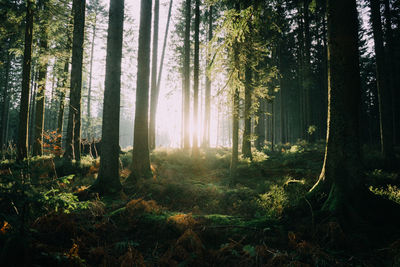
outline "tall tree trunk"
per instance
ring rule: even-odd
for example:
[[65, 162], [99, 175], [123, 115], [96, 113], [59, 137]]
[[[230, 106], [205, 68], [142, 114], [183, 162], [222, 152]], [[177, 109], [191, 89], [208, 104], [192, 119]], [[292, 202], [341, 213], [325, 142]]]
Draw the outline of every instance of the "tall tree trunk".
[[48, 1], [44, 1], [40, 3], [39, 7], [41, 11], [40, 26], [40, 36], [39, 45], [41, 60], [39, 60], [38, 92], [36, 98], [36, 108], [35, 115], [34, 132], [33, 147], [32, 152], [33, 156], [43, 155], [43, 135], [44, 129], [45, 107], [45, 99], [47, 76], [48, 62], [47, 58], [48, 46], [48, 33], [47, 24], [49, 23], [48, 6], [49, 5]]
[[11, 58], [9, 50], [11, 41], [9, 39], [9, 41], [6, 58], [5, 71], [5, 77], [3, 93], [3, 107], [1, 117], [1, 124], [0, 139], [1, 151], [3, 152], [4, 145], [6, 145], [6, 138], [8, 130], [7, 124], [8, 120], [9, 112], [9, 106], [10, 98], [8, 89], [9, 81], [9, 77], [11, 65]]
[[22, 80], [21, 101], [20, 105], [19, 120], [18, 136], [17, 145], [17, 160], [21, 161], [28, 156], [28, 131], [29, 109], [29, 96], [31, 68], [32, 50], [33, 24], [33, 8], [34, 2], [31, 0], [27, 1], [25, 34], [24, 55], [23, 65]]
[[186, 0], [185, 15], [185, 24], [184, 47], [184, 64], [183, 68], [184, 76], [184, 89], [183, 87], [184, 93], [184, 130], [183, 128], [184, 136], [184, 149], [188, 151], [190, 147], [190, 33], [191, 11], [191, 0]]
[[[69, 71], [69, 58], [66, 58], [65, 61], [64, 65], [63, 76], [61, 79], [61, 87], [59, 99], [59, 108], [57, 120], [57, 131], [58, 135], [62, 135], [63, 131], [64, 111], [65, 103], [65, 99], [67, 84], [68, 78], [67, 78]], [[60, 145], [61, 143], [61, 138], [60, 140]]]
[[169, 28], [172, 9], [173, 0], [170, 0], [169, 8], [166, 27], [162, 52], [161, 58], [158, 75], [155, 91], [151, 91], [150, 114], [150, 130], [149, 128], [150, 143], [154, 145], [154, 147], [152, 148], [150, 145], [150, 149], [153, 149], [156, 147], [156, 120], [158, 101], [160, 89], [162, 75], [165, 55], [166, 48], [168, 37]]
[[119, 153], [120, 149], [119, 144], [120, 105], [121, 71], [122, 48], [123, 42], [124, 3], [124, 0], [110, 0], [109, 21], [107, 43], [106, 72], [104, 96], [102, 133], [100, 165], [99, 175], [94, 185], [94, 189], [103, 194], [112, 194], [120, 191], [122, 187], [119, 178]]
[[91, 119], [91, 94], [92, 88], [93, 68], [94, 50], [97, 27], [97, 16], [98, 16], [97, 12], [95, 12], [94, 23], [93, 21], [92, 30], [92, 38], [91, 47], [90, 60], [89, 81], [88, 89], [87, 102], [87, 126], [86, 124], [87, 132], [87, 138], [89, 142], [92, 137], [91, 132], [92, 134]]
[[244, 115], [244, 128], [242, 144], [242, 153], [245, 158], [249, 158], [252, 159], [251, 146], [251, 113], [250, 113], [252, 102], [251, 104], [252, 86], [251, 84], [252, 80], [252, 72], [250, 68], [250, 66], [246, 65], [245, 70], [245, 94]]
[[[310, 24], [309, 7], [312, 0], [304, 0], [303, 4], [304, 22], [304, 74], [303, 81], [304, 99], [304, 103], [305, 127], [304, 131], [308, 133], [308, 127], [314, 123], [312, 120], [311, 99], [312, 80], [311, 65], [311, 45]], [[312, 138], [308, 135], [309, 140], [312, 141]]]
[[[45, 105], [45, 95], [46, 87], [47, 71], [48, 65], [47, 60], [44, 62], [40, 62], [39, 70], [38, 83], [38, 89], [36, 97], [36, 104], [34, 130], [33, 152], [33, 156], [43, 155], [43, 135], [44, 127]], [[47, 40], [47, 36], [43, 34], [46, 30], [41, 28], [42, 36], [40, 40], [40, 44], [41, 56], [45, 58], [46, 57], [45, 53], [47, 53], [48, 45]]]
[[256, 143], [255, 141], [255, 146], [258, 151], [262, 151], [264, 147], [265, 141], [265, 101], [267, 101], [263, 98], [260, 98], [259, 100], [258, 117], [258, 121], [255, 129], [257, 136]]
[[152, 0], [141, 0], [140, 22], [139, 35], [138, 62], [138, 67], [136, 93], [136, 99], [134, 133], [134, 143], [132, 167], [132, 174], [130, 180], [142, 178], [151, 178], [150, 161], [148, 139], [148, 119], [149, 93], [150, 59], [150, 51], [152, 4]]
[[[203, 139], [202, 146], [205, 147], [209, 147], [210, 143], [210, 134], [211, 112], [211, 81], [209, 76], [212, 75], [209, 73], [210, 65], [210, 60], [211, 56], [210, 51], [207, 51], [206, 64], [206, 73], [205, 96], [205, 111], [204, 126]], [[213, 7], [214, 6], [210, 5], [209, 10], [208, 27], [209, 25], [208, 32], [208, 40], [210, 43], [213, 37]]]
[[236, 171], [238, 163], [239, 147], [239, 91], [236, 87], [234, 93], [233, 97], [232, 114], [232, 154], [230, 168], [231, 183], [233, 184], [236, 175]]
[[352, 216], [351, 212], [356, 202], [360, 201], [360, 196], [363, 183], [362, 179], [359, 140], [359, 125], [358, 116], [360, 100], [360, 82], [358, 42], [358, 20], [355, 0], [328, 0], [327, 7], [328, 29], [328, 61], [329, 83], [328, 90], [329, 100], [327, 125], [327, 142], [323, 167], [318, 181], [311, 190], [311, 195], [323, 192], [328, 193], [328, 197], [322, 208], [340, 216]]
[[371, 16], [375, 46], [376, 62], [376, 70], [378, 94], [379, 106], [380, 128], [381, 150], [386, 162], [389, 164], [393, 162], [394, 158], [393, 141], [393, 127], [391, 95], [390, 88], [385, 70], [386, 67], [385, 52], [383, 44], [383, 35], [380, 8], [380, 0], [370, 0]]
[[156, 101], [158, 100], [157, 87], [157, 71], [158, 49], [158, 45], [159, 23], [159, 0], [154, 0], [154, 12], [153, 35], [152, 63], [151, 82], [151, 89], [150, 112], [149, 136], [149, 146], [151, 150], [154, 150], [156, 146], [155, 141], [155, 133], [156, 135], [155, 125], [156, 115], [154, 109], [156, 105]]
[[82, 75], [83, 50], [85, 17], [85, 0], [73, 0], [74, 23], [73, 36], [72, 58], [72, 62], [70, 86], [70, 100], [68, 120], [66, 144], [66, 150], [63, 158], [70, 160], [74, 159], [80, 162], [81, 150], [81, 107]]
[[[34, 117], [35, 119], [36, 104], [36, 100], [38, 84], [38, 76], [39, 72], [33, 67], [31, 71], [33, 73], [32, 77], [30, 95], [31, 93], [30, 100], [30, 107], [28, 125], [29, 129], [28, 130], [28, 146], [30, 149], [34, 141], [34, 130], [35, 122]], [[35, 65], [34, 63], [33, 66]]]
[[194, 84], [193, 91], [194, 95], [193, 99], [194, 103], [193, 126], [194, 124], [192, 152], [194, 158], [197, 158], [199, 156], [198, 139], [198, 135], [199, 127], [198, 123], [199, 107], [199, 54], [199, 48], [200, 42], [199, 38], [200, 22], [200, 0], [195, 0], [195, 23], [194, 27], [195, 31], [194, 37], [195, 41], [194, 50]]
[[395, 78], [395, 74], [396, 64], [395, 60], [396, 56], [395, 53], [393, 32], [392, 25], [392, 12], [389, 0], [383, 0], [385, 8], [384, 10], [385, 24], [386, 47], [386, 51], [385, 55], [387, 59], [387, 63], [385, 67], [388, 79], [388, 85], [390, 89], [391, 95], [392, 112], [393, 126], [393, 135], [392, 133], [393, 140], [393, 144], [397, 145], [400, 140], [400, 114], [398, 113], [399, 109], [399, 98], [397, 94]]

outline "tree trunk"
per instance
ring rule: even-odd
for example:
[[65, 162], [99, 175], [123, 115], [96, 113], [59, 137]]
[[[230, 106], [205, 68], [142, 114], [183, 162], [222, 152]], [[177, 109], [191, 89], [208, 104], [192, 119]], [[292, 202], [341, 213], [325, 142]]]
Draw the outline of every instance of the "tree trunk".
[[193, 138], [192, 153], [194, 158], [197, 158], [199, 156], [198, 139], [198, 134], [199, 128], [198, 121], [199, 107], [198, 109], [199, 103], [199, 50], [200, 40], [199, 42], [200, 19], [200, 0], [195, 0], [195, 26], [194, 24], [195, 32], [194, 37], [195, 41], [194, 50], [194, 84], [193, 91], [194, 95], [193, 99], [194, 103], [193, 125], [194, 123], [193, 132]]
[[[38, 89], [36, 97], [36, 107], [35, 116], [34, 131], [33, 152], [32, 150], [33, 156], [39, 156], [43, 155], [43, 137], [44, 127], [45, 105], [45, 98], [46, 84], [48, 63], [46, 59], [43, 63], [42, 59], [39, 65]], [[41, 28], [42, 35], [40, 41], [40, 53], [42, 57], [46, 58], [46, 54], [48, 49], [48, 44], [47, 42], [46, 29]], [[47, 23], [42, 21], [41, 23]]]
[[[1, 123], [0, 140], [1, 150], [3, 153], [3, 149], [6, 144], [7, 129], [8, 116], [9, 112], [9, 106], [10, 98], [8, 88], [9, 82], [9, 78], [11, 63], [11, 59], [10, 52], [7, 50], [5, 69], [5, 77], [3, 93], [3, 107], [1, 117], [2, 118]], [[9, 43], [8, 48], [9, 50], [10, 44], [10, 40]]]
[[376, 62], [376, 72], [379, 106], [380, 128], [381, 150], [387, 164], [391, 164], [394, 160], [393, 139], [393, 129], [392, 108], [390, 87], [388, 81], [388, 77], [385, 69], [386, 67], [385, 52], [383, 44], [383, 35], [380, 8], [380, 0], [370, 0], [371, 16], [375, 46]]
[[[210, 133], [211, 111], [211, 83], [209, 70], [211, 61], [210, 63], [211, 56], [210, 51], [207, 51], [206, 64], [206, 73], [205, 96], [205, 111], [204, 126], [203, 139], [202, 146], [206, 148], [209, 147], [210, 143]], [[213, 37], [213, 7], [214, 6], [210, 5], [209, 10], [209, 18], [208, 22], [209, 26], [208, 31], [208, 40], [210, 43]]]
[[236, 175], [236, 171], [238, 163], [238, 157], [239, 135], [239, 91], [236, 87], [234, 93], [233, 97], [232, 114], [232, 154], [230, 168], [231, 183], [233, 184], [235, 182], [234, 180]]
[[396, 59], [392, 24], [392, 12], [389, 0], [383, 0], [385, 6], [384, 13], [385, 21], [386, 21], [385, 25], [386, 47], [387, 47], [385, 55], [387, 59], [386, 69], [388, 80], [388, 85], [390, 89], [391, 95], [392, 112], [393, 126], [393, 135], [392, 133], [393, 140], [393, 144], [397, 145], [400, 140], [399, 138], [400, 130], [400, 118], [398, 113], [399, 107], [399, 97], [395, 94], [397, 93], [396, 89], [395, 74], [396, 66], [395, 57]]
[[66, 144], [66, 150], [64, 156], [65, 159], [70, 160], [74, 159], [80, 162], [81, 150], [81, 102], [82, 80], [83, 43], [84, 39], [85, 13], [85, 0], [74, 0], [72, 9], [74, 13], [73, 45], [72, 50], [72, 62], [70, 86], [70, 100], [68, 120]]
[[170, 1], [166, 29], [165, 31], [163, 47], [159, 69], [157, 81], [156, 91], [154, 93], [154, 101], [153, 98], [153, 91], [151, 98], [152, 96], [150, 111], [150, 120], [154, 120], [154, 124], [150, 123], [150, 136], [154, 136], [154, 148], [156, 145], [156, 118], [158, 102], [159, 95], [161, 82], [162, 75], [164, 62], [166, 48], [168, 37], [169, 28], [171, 16], [173, 0]]
[[257, 138], [255, 144], [256, 148], [258, 151], [262, 151], [264, 147], [265, 141], [265, 100], [264, 98], [260, 98], [259, 100], [258, 117], [258, 121], [255, 130], [257, 134]]
[[156, 103], [154, 103], [158, 100], [157, 87], [157, 71], [158, 49], [158, 44], [159, 22], [159, 0], [154, 0], [154, 13], [153, 36], [153, 42], [152, 61], [151, 84], [150, 116], [149, 135], [149, 146], [151, 150], [154, 150], [156, 146], [155, 141], [155, 136], [156, 132], [155, 127], [156, 114], [154, 110]]
[[191, 11], [191, 0], [186, 0], [185, 15], [185, 24], [184, 47], [184, 64], [183, 68], [184, 76], [184, 128], [183, 130], [184, 134], [184, 150], [189, 150], [190, 146], [190, 33]]
[[88, 87], [87, 104], [87, 126], [86, 124], [87, 132], [87, 138], [90, 142], [92, 136], [91, 134], [92, 130], [91, 123], [91, 99], [92, 83], [93, 69], [94, 49], [95, 40], [96, 36], [97, 24], [97, 12], [95, 12], [94, 23], [93, 21], [92, 32], [92, 37], [90, 59], [89, 83]]
[[31, 0], [27, 1], [25, 34], [24, 55], [23, 65], [22, 80], [21, 101], [20, 105], [19, 122], [18, 134], [17, 147], [17, 160], [21, 161], [28, 156], [28, 131], [29, 109], [29, 96], [31, 68], [32, 50], [33, 23], [33, 8], [34, 2]]
[[120, 191], [122, 187], [119, 178], [119, 153], [120, 149], [119, 144], [120, 100], [121, 76], [121, 67], [123, 36], [124, 8], [124, 0], [110, 0], [109, 21], [107, 44], [106, 71], [104, 97], [103, 114], [102, 135], [101, 148], [100, 167], [99, 174], [94, 186], [97, 191], [103, 194], [112, 194]]
[[[59, 104], [59, 108], [57, 120], [57, 131], [58, 135], [62, 135], [63, 133], [64, 110], [67, 81], [67, 77], [69, 72], [69, 58], [65, 59], [63, 74], [61, 85], [60, 97], [59, 98], [60, 103]], [[61, 145], [61, 138], [60, 141], [60, 147]]]
[[[305, 128], [304, 130], [307, 134], [309, 126], [315, 124], [312, 120], [312, 112], [310, 103], [311, 103], [312, 76], [311, 69], [311, 44], [310, 27], [310, 23], [309, 8], [311, 1], [309, 0], [304, 0], [303, 10], [304, 14], [304, 73], [303, 81], [304, 99], [304, 106], [305, 124]], [[311, 135], [308, 135], [308, 140], [312, 141]]]
[[243, 157], [252, 159], [251, 146], [251, 116], [250, 112], [251, 106], [251, 101], [252, 87], [251, 89], [252, 72], [250, 68], [250, 66], [246, 66], [245, 69], [245, 94], [244, 115], [244, 128], [242, 144], [242, 151]]
[[150, 162], [148, 139], [148, 119], [149, 93], [150, 59], [151, 20], [152, 12], [151, 13], [152, 4], [152, 0], [141, 0], [140, 22], [139, 35], [138, 62], [137, 84], [136, 91], [136, 99], [134, 131], [134, 143], [131, 180], [151, 177]]
[[327, 125], [327, 141], [323, 167], [318, 181], [311, 190], [311, 195], [323, 192], [330, 193], [322, 208], [334, 214], [341, 216], [350, 215], [349, 213], [359, 199], [363, 187], [358, 130], [358, 115], [360, 100], [360, 81], [358, 43], [358, 25], [356, 5], [356, 0], [328, 0], [327, 8], [328, 28], [328, 65], [329, 81], [328, 92], [329, 100]]

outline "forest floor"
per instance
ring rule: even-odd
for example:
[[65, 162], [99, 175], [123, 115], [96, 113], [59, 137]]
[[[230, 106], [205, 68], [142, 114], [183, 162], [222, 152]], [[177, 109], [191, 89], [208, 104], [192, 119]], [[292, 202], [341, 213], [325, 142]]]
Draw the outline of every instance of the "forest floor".
[[[340, 224], [327, 218], [316, 218], [315, 210], [304, 196], [316, 181], [322, 166], [323, 154], [323, 144], [300, 144], [280, 146], [277, 152], [254, 152], [253, 161], [241, 159], [235, 181], [230, 180], [229, 171], [230, 151], [222, 148], [203, 151], [199, 159], [194, 159], [180, 150], [157, 150], [151, 154], [154, 178], [137, 181], [136, 186], [115, 197], [99, 197], [95, 194], [87, 195], [87, 189], [96, 178], [100, 160], [84, 157], [80, 163], [67, 169], [61, 160], [50, 156], [34, 158], [19, 165], [11, 161], [3, 161], [0, 166], [0, 262], [10, 266], [243, 266], [400, 266], [400, 237], [370, 232], [343, 230]], [[399, 172], [385, 170], [378, 153], [370, 149], [364, 149], [366, 184], [372, 192], [400, 203]], [[123, 152], [120, 158], [122, 183], [130, 175], [131, 152]], [[295, 212], [298, 203], [305, 200], [308, 205], [305, 210]]]

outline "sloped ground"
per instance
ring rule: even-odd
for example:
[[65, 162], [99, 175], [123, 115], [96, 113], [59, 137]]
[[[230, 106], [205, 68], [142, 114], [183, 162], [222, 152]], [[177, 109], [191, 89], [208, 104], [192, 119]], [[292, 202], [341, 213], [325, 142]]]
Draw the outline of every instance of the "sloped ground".
[[[315, 218], [312, 205], [298, 212], [299, 216], [288, 215], [286, 211], [296, 209], [298, 203], [304, 200], [304, 195], [315, 182], [322, 164], [323, 152], [322, 146], [317, 144], [312, 146], [304, 144], [281, 146], [278, 152], [256, 153], [253, 162], [241, 160], [234, 186], [229, 177], [229, 150], [215, 149], [204, 152], [199, 160], [194, 160], [181, 151], [159, 150], [152, 154], [153, 179], [138, 181], [135, 188], [114, 198], [99, 198], [94, 195], [85, 195], [85, 190], [96, 178], [99, 165], [98, 160], [86, 158], [68, 171], [57, 160], [50, 158], [35, 159], [22, 166], [16, 166], [11, 163], [2, 163], [0, 233], [1, 262], [9, 266], [15, 265], [58, 266], [395, 266], [400, 263], [400, 243], [395, 236], [388, 238], [368, 238], [368, 233], [359, 231], [351, 234], [334, 221]], [[397, 186], [398, 174], [380, 169], [379, 160], [372, 152], [366, 160], [370, 167], [367, 171], [368, 182], [373, 192], [400, 202], [400, 191]], [[121, 155], [121, 178], [128, 178], [131, 153]], [[61, 169], [63, 175], [74, 172], [75, 176], [60, 177]]]

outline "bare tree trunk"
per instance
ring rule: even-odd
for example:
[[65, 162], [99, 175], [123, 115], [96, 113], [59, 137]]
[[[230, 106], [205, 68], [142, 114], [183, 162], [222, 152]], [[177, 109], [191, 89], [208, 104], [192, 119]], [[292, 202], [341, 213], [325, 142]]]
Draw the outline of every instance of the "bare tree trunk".
[[385, 70], [387, 62], [385, 62], [385, 52], [383, 44], [383, 35], [380, 8], [380, 0], [370, 0], [371, 16], [375, 46], [376, 62], [376, 70], [378, 94], [379, 105], [380, 127], [381, 149], [382, 154], [389, 165], [394, 160], [393, 139], [393, 127], [391, 95], [390, 87], [388, 81], [388, 77], [386, 74]]
[[3, 93], [3, 107], [1, 117], [2, 118], [1, 123], [0, 139], [1, 151], [3, 151], [3, 148], [6, 143], [7, 130], [7, 125], [9, 113], [9, 102], [10, 100], [8, 88], [9, 82], [9, 76], [11, 65], [11, 58], [10, 53], [8, 50], [10, 47], [10, 41], [11, 43], [10, 39], [9, 42], [7, 52], [5, 68], [5, 77]]
[[156, 116], [157, 112], [158, 100], [160, 89], [162, 74], [164, 62], [166, 46], [167, 44], [169, 28], [172, 9], [173, 0], [170, 0], [166, 29], [165, 31], [163, 47], [159, 69], [157, 81], [156, 91], [154, 93], [154, 102], [153, 99], [153, 94], [151, 95], [152, 99], [150, 110], [150, 120], [154, 120], [154, 124], [153, 125], [150, 121], [150, 135], [154, 136], [154, 148], [156, 145]]
[[92, 36], [90, 60], [89, 81], [88, 89], [87, 102], [87, 126], [86, 124], [87, 132], [87, 138], [90, 142], [92, 136], [91, 135], [92, 130], [91, 125], [91, 97], [92, 85], [93, 69], [94, 49], [95, 40], [96, 36], [97, 24], [97, 12], [95, 12], [94, 23], [93, 21], [92, 30]]
[[73, 36], [72, 59], [72, 63], [70, 87], [70, 100], [68, 120], [66, 144], [66, 150], [63, 158], [70, 160], [74, 159], [80, 162], [81, 150], [81, 106], [82, 74], [83, 48], [85, 19], [85, 0], [73, 0], [74, 24]]
[[242, 153], [244, 157], [252, 159], [251, 146], [251, 115], [250, 111], [251, 107], [251, 97], [252, 91], [251, 87], [252, 73], [250, 66], [246, 66], [245, 75], [245, 95], [244, 116], [244, 128], [242, 144]]
[[199, 42], [200, 19], [200, 0], [195, 0], [195, 26], [194, 24], [195, 32], [194, 37], [195, 41], [194, 50], [194, 89], [193, 87], [194, 99], [193, 97], [194, 105], [193, 124], [194, 124], [192, 152], [193, 157], [196, 158], [199, 156], [198, 137], [199, 126], [198, 123], [199, 107], [198, 109], [199, 103], [199, 50], [200, 40]]
[[107, 44], [106, 71], [104, 96], [102, 134], [101, 149], [100, 166], [99, 175], [92, 189], [94, 189], [102, 194], [113, 194], [119, 192], [122, 187], [119, 178], [119, 153], [120, 149], [119, 144], [120, 108], [121, 69], [123, 37], [124, 7], [124, 0], [110, 0], [109, 21]]
[[329, 82], [328, 93], [329, 97], [327, 139], [324, 164], [318, 181], [311, 190], [311, 195], [322, 193], [329, 195], [324, 204], [323, 209], [340, 216], [354, 216], [354, 205], [364, 203], [360, 197], [363, 186], [359, 142], [358, 115], [361, 92], [360, 88], [358, 40], [358, 20], [355, 0], [328, 0], [327, 10], [328, 14], [328, 42]]
[[134, 145], [133, 154], [131, 182], [136, 179], [151, 177], [150, 162], [148, 139], [148, 118], [149, 96], [150, 60], [150, 51], [152, 4], [152, 0], [141, 0], [140, 22], [139, 35], [138, 62], [137, 84], [136, 91], [136, 99], [134, 133]]
[[[210, 61], [211, 55], [209, 51], [207, 51], [206, 66], [206, 74], [205, 97], [205, 111], [204, 126], [203, 139], [202, 146], [205, 147], [209, 147], [210, 143], [210, 133], [211, 111], [211, 81], [209, 75]], [[209, 8], [208, 35], [208, 40], [210, 43], [213, 37], [213, 7], [211, 4]]]
[[156, 146], [155, 141], [155, 133], [156, 135], [155, 127], [155, 123], [156, 115], [154, 111], [156, 104], [155, 102], [158, 100], [157, 83], [157, 71], [158, 49], [158, 45], [159, 23], [159, 0], [155, 0], [154, 5], [154, 12], [153, 35], [152, 67], [151, 78], [151, 90], [150, 109], [150, 113], [149, 136], [149, 144], [150, 150], [154, 150]]
[[21, 101], [20, 106], [18, 135], [17, 148], [17, 160], [21, 161], [28, 156], [28, 131], [29, 109], [29, 98], [30, 80], [31, 70], [32, 48], [33, 26], [33, 7], [34, 3], [32, 0], [28, 0], [27, 3], [26, 16], [25, 37], [24, 54], [23, 67], [22, 80]]
[[[34, 131], [33, 152], [32, 150], [33, 156], [43, 155], [43, 135], [44, 127], [45, 105], [45, 96], [46, 86], [47, 72], [48, 64], [46, 59], [46, 62], [40, 62], [39, 70], [38, 85], [38, 89], [36, 97], [36, 107], [35, 116]], [[46, 32], [46, 29], [41, 29], [42, 33], [42, 36], [40, 40], [40, 48], [41, 56], [46, 57], [45, 53], [47, 53], [48, 45], [47, 40], [47, 36], [42, 32]]]
[[231, 183], [233, 184], [235, 179], [238, 162], [239, 146], [239, 93], [238, 88], [235, 88], [234, 95], [233, 95], [232, 116], [232, 154], [230, 168]]
[[184, 47], [184, 64], [183, 68], [184, 76], [184, 128], [183, 130], [184, 134], [184, 149], [188, 151], [190, 148], [190, 90], [190, 32], [191, 10], [191, 0], [186, 0], [185, 15], [185, 24]]

